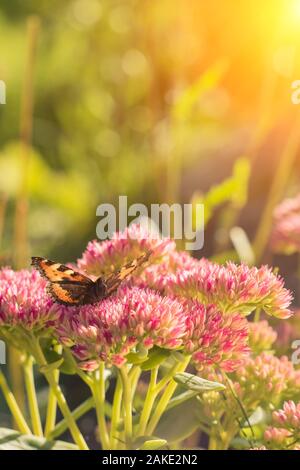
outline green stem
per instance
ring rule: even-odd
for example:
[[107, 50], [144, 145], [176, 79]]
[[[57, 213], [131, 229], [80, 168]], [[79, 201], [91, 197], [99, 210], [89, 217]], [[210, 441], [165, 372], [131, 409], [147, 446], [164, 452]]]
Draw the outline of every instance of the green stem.
[[[55, 427], [56, 422], [57, 406], [57, 400], [52, 388], [49, 389], [48, 402], [46, 419], [45, 430], [45, 436], [48, 437], [51, 432]], [[54, 377], [57, 384], [59, 384], [59, 380], [60, 372], [58, 369], [54, 371]], [[54, 350], [61, 355], [62, 350], [61, 346], [57, 345]]]
[[[93, 397], [90, 397], [86, 400], [75, 409], [72, 413], [73, 417], [76, 421], [95, 406], [94, 399]], [[49, 434], [48, 437], [49, 440], [53, 440], [55, 439], [62, 434], [68, 429], [68, 424], [66, 419], [64, 419], [59, 422]]]
[[[152, 435], [162, 415], [166, 409], [171, 398], [177, 386], [177, 383], [171, 379], [159, 401], [152, 417], [147, 428], [147, 435]], [[183, 372], [186, 368], [190, 360], [190, 356], [181, 361], [176, 368], [176, 372]]]
[[99, 369], [95, 371], [94, 376], [94, 381], [91, 389], [93, 394], [95, 403], [97, 418], [102, 449], [105, 450], [109, 449], [110, 444], [107, 429], [105, 417], [105, 364], [102, 362], [99, 367]]
[[216, 436], [213, 434], [212, 434], [209, 439], [208, 451], [209, 450], [218, 450], [218, 442]]
[[[76, 423], [68, 406], [65, 398], [61, 389], [59, 385], [56, 381], [54, 372], [50, 370], [44, 370], [44, 374], [47, 380], [55, 395], [60, 409], [63, 415], [67, 422], [72, 436], [75, 442], [80, 450], [88, 450], [88, 447]], [[43, 352], [37, 339], [33, 337], [32, 342], [32, 346], [37, 364], [41, 367], [47, 368], [48, 364], [44, 356]]]
[[130, 449], [132, 441], [132, 401], [131, 384], [129, 378], [128, 380], [128, 375], [127, 371], [126, 366], [119, 369], [120, 375], [122, 381], [123, 391], [123, 400], [124, 414], [125, 436], [125, 440], [127, 449]]
[[155, 391], [158, 372], [159, 367], [157, 366], [151, 370], [150, 380], [146, 397], [144, 404], [143, 410], [140, 419], [139, 426], [137, 436], [142, 436], [145, 434], [147, 426], [153, 406], [158, 392]]
[[[55, 428], [56, 419], [57, 407], [57, 399], [55, 394], [52, 388], [49, 389], [48, 402], [46, 419], [45, 430], [45, 436], [48, 437], [53, 429]], [[59, 370], [55, 370], [53, 376], [54, 374], [54, 379], [57, 385], [58, 383], [59, 385], [59, 374], [60, 376]]]
[[68, 348], [64, 348], [64, 353], [67, 359], [71, 362], [73, 366], [76, 371], [77, 375], [82, 379], [89, 388], [92, 388], [93, 384], [93, 379], [87, 375], [84, 371], [79, 368], [77, 363], [76, 362], [72, 353]]
[[157, 384], [155, 388], [156, 395], [162, 391], [163, 389], [169, 382], [172, 378], [178, 371], [181, 365], [181, 363], [175, 363], [175, 364], [169, 371]]
[[110, 446], [112, 450], [113, 450], [117, 449], [118, 445], [119, 434], [118, 429], [118, 425], [120, 421], [120, 417], [122, 400], [122, 383], [120, 379], [120, 377], [118, 377], [115, 390], [112, 408], [111, 426], [110, 435]]
[[33, 364], [33, 359], [30, 355], [25, 360], [23, 364], [25, 383], [29, 408], [30, 415], [31, 419], [32, 427], [34, 434], [41, 437], [43, 436], [43, 432], [40, 415], [38, 404], [34, 379]]
[[257, 308], [255, 311], [254, 318], [254, 322], [259, 322], [260, 320], [261, 308]]
[[139, 378], [141, 374], [141, 370], [140, 366], [136, 366], [133, 366], [128, 375], [130, 380], [131, 380], [131, 384], [132, 400], [133, 400], [138, 382]]
[[7, 404], [12, 415], [19, 430], [23, 434], [32, 434], [30, 429], [27, 424], [25, 419], [15, 399], [15, 398], [8, 385], [4, 375], [0, 369], [0, 387], [2, 391]]

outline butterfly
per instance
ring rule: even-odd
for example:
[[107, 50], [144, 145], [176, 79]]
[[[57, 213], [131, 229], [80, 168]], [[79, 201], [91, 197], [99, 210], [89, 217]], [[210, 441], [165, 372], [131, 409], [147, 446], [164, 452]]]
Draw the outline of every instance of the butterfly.
[[106, 277], [100, 277], [94, 281], [88, 277], [62, 264], [40, 257], [32, 257], [31, 265], [40, 272], [41, 276], [48, 280], [47, 291], [55, 301], [65, 305], [71, 306], [93, 304], [108, 297], [116, 291], [122, 282], [138, 268], [146, 263], [151, 255], [151, 251], [149, 251], [125, 265], [119, 270]]

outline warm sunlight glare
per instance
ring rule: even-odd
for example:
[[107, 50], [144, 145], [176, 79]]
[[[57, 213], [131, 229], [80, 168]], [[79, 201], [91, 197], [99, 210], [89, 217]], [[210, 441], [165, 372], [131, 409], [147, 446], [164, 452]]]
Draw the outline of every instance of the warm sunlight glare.
[[292, 5], [292, 9], [291, 7], [292, 13], [292, 14], [295, 20], [300, 20], [300, 0], [293, 0]]

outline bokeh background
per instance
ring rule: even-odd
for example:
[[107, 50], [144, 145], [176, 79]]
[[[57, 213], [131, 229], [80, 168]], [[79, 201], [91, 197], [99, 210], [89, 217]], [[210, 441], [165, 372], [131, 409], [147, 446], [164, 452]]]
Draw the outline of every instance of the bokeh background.
[[[0, 0], [0, 79], [6, 83], [6, 105], [0, 105], [0, 263], [20, 267], [28, 265], [30, 255], [45, 256], [63, 261], [72, 261], [79, 257], [87, 242], [96, 236], [96, 207], [102, 203], [117, 203], [119, 195], [128, 195], [129, 203], [186, 202], [204, 202], [206, 209], [205, 247], [197, 256], [208, 256], [221, 261], [228, 259], [243, 260], [259, 264], [265, 261], [278, 266], [298, 299], [298, 256], [272, 256], [268, 244], [274, 206], [284, 198], [299, 193], [300, 163], [300, 105], [291, 104], [292, 82], [300, 78], [300, 0], [168, 0], [26, 0]], [[234, 226], [243, 230], [231, 231]]]

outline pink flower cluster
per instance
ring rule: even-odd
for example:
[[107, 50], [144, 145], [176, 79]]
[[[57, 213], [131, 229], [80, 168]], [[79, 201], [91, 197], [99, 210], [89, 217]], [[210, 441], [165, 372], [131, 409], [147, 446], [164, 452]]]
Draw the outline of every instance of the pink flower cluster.
[[140, 347], [151, 349], [154, 345], [169, 349], [176, 349], [182, 345], [185, 332], [185, 314], [183, 306], [178, 301], [163, 297], [151, 291], [144, 289], [124, 287], [115, 295], [95, 305], [83, 307], [71, 315], [66, 312], [57, 328], [57, 333], [62, 343], [71, 346], [74, 353], [81, 362], [82, 367], [89, 370], [97, 366], [97, 361], [101, 360], [119, 366], [126, 362], [126, 355]]
[[139, 277], [134, 278], [134, 284], [142, 286], [147, 286], [162, 293], [166, 292], [171, 279], [179, 272], [186, 271], [190, 272], [194, 269], [199, 269], [200, 266], [205, 266], [210, 264], [208, 260], [204, 258], [200, 260], [191, 257], [188, 253], [184, 252], [170, 251], [161, 263], [157, 264], [152, 264], [143, 271], [142, 272]]
[[[96, 304], [75, 308], [63, 307], [51, 299], [46, 292], [46, 283], [35, 270], [15, 272], [8, 269], [2, 270], [0, 276], [0, 328], [21, 326], [36, 333], [45, 332], [55, 333], [62, 343], [70, 347], [82, 366], [89, 370], [96, 367], [100, 360], [118, 366], [126, 362], [129, 351], [138, 354], [140, 350], [149, 350], [155, 346], [172, 350], [177, 349], [190, 356], [198, 371], [205, 366], [216, 365], [226, 371], [234, 371], [248, 356], [248, 323], [244, 316], [257, 307], [262, 307], [267, 313], [283, 318], [289, 315], [290, 294], [283, 286], [283, 281], [268, 268], [250, 268], [244, 265], [238, 266], [232, 263], [222, 266], [204, 259], [196, 260], [187, 254], [175, 251], [175, 243], [167, 239], [153, 238], [139, 226], [132, 226], [123, 233], [116, 233], [112, 240], [101, 243], [91, 241], [78, 264], [79, 268], [92, 276], [106, 275], [119, 268], [127, 262], [150, 250], [152, 254], [150, 260], [152, 264], [139, 271], [112, 296]], [[260, 328], [250, 327], [252, 341], [268, 347], [272, 342], [275, 334], [265, 325], [261, 324]]]
[[[234, 389], [242, 403], [249, 416], [256, 410], [258, 406], [268, 409], [279, 406], [284, 401], [299, 394], [300, 380], [300, 371], [295, 369], [292, 363], [284, 356], [279, 358], [270, 353], [264, 352], [255, 357], [245, 357], [241, 366], [230, 376]], [[212, 417], [216, 409], [221, 413], [227, 413], [229, 402], [232, 409], [236, 407], [236, 403], [229, 390], [227, 393], [227, 403], [220, 397], [216, 400], [211, 400], [211, 393], [205, 394], [204, 399], [204, 403], [206, 406], [206, 413]], [[210, 368], [206, 368], [200, 375], [209, 380], [220, 382], [226, 384], [223, 375], [215, 371]], [[242, 411], [238, 407], [236, 412]]]
[[21, 326], [25, 329], [34, 331], [36, 334], [40, 334], [54, 324], [58, 318], [62, 310], [59, 304], [53, 302], [46, 292], [46, 282], [42, 279], [37, 271], [31, 271], [23, 270], [16, 272], [8, 268], [5, 268], [0, 271], [0, 329], [5, 327], [10, 328]]
[[275, 406], [285, 399], [287, 399], [297, 393], [300, 385], [300, 371], [295, 370], [293, 365], [286, 356], [279, 358], [270, 353], [264, 352], [258, 356], [246, 358], [243, 365], [235, 372], [234, 380], [239, 384], [240, 395], [243, 400], [247, 401], [251, 401], [262, 406], [268, 406], [271, 404]]
[[297, 404], [292, 401], [288, 401], [283, 404], [283, 408], [273, 412], [272, 419], [272, 426], [267, 428], [264, 434], [264, 439], [270, 449], [286, 449], [300, 450], [300, 445], [296, 443], [300, 441], [300, 403]]
[[273, 449], [279, 449], [277, 448], [285, 447], [289, 439], [290, 435], [289, 431], [285, 429], [281, 429], [274, 427], [268, 427], [264, 433], [264, 439], [267, 443], [270, 448], [270, 450]]
[[257, 354], [261, 353], [261, 352], [270, 350], [277, 338], [277, 332], [270, 326], [266, 320], [264, 320], [257, 322], [249, 322], [249, 344], [252, 351]]
[[282, 410], [276, 411], [273, 414], [273, 421], [278, 425], [284, 428], [292, 431], [296, 430], [300, 435], [300, 403], [296, 404], [292, 401], [289, 401], [284, 403]]
[[185, 350], [192, 355], [193, 362], [198, 370], [202, 370], [206, 366], [217, 365], [227, 372], [230, 372], [236, 369], [248, 355], [250, 350], [248, 346], [248, 322], [238, 314], [227, 316], [222, 313], [216, 306], [212, 305], [206, 307], [196, 301], [185, 301], [184, 303], [188, 312], [186, 320]]
[[261, 308], [268, 314], [282, 319], [290, 317], [292, 313], [289, 307], [292, 300], [292, 295], [284, 286], [283, 280], [274, 274], [271, 269], [266, 266], [260, 268], [252, 267], [243, 264], [239, 265], [229, 262], [225, 265], [221, 266], [215, 263], [211, 263], [200, 259], [199, 265], [191, 270], [184, 270], [180, 271], [175, 275], [169, 276], [166, 291], [177, 295], [181, 295], [198, 300], [206, 304], [215, 303], [223, 312], [232, 313], [238, 312], [245, 315], [248, 315], [257, 308]]
[[130, 352], [145, 349], [149, 350], [154, 346], [169, 349], [179, 349], [186, 354], [192, 355], [192, 360], [197, 368], [201, 368], [205, 365], [217, 364], [225, 370], [230, 371], [240, 365], [242, 358], [250, 352], [247, 344], [248, 336], [247, 321], [237, 315], [231, 318], [224, 316], [212, 306], [207, 308], [197, 302], [189, 302], [160, 295], [151, 290], [134, 287], [124, 287], [115, 295], [93, 306], [89, 306], [79, 309], [77, 313], [63, 315], [62, 320], [57, 329], [58, 337], [62, 343], [71, 347], [73, 352], [79, 360], [82, 368], [90, 370], [98, 365], [99, 359], [120, 367], [126, 361], [126, 357]]
[[139, 225], [132, 225], [123, 232], [116, 232], [111, 239], [104, 242], [94, 241], [90, 242], [87, 247], [82, 256], [78, 261], [78, 268], [88, 274], [97, 276], [110, 274], [114, 270], [119, 269], [127, 262], [137, 258], [148, 251], [152, 251], [151, 262], [160, 261], [168, 254], [176, 249], [175, 241], [165, 238], [160, 238], [150, 234]]
[[274, 252], [289, 254], [300, 251], [300, 193], [294, 198], [290, 198], [285, 200], [275, 209], [273, 217], [273, 231], [271, 237], [271, 245]]

